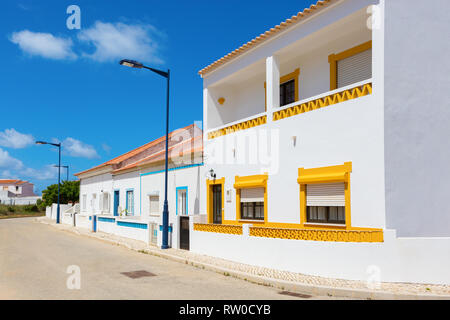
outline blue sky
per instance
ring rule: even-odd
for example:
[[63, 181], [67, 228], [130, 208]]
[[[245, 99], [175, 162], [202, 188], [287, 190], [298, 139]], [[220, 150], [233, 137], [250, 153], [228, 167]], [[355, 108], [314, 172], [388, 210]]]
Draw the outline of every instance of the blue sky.
[[[118, 61], [122, 58], [133, 58], [162, 69], [170, 68], [172, 73], [171, 92], [171, 130], [202, 120], [202, 81], [197, 72], [204, 67], [316, 1], [305, 0], [272, 2], [267, 0], [249, 1], [225, 1], [203, 0], [186, 1], [120, 0], [44, 0], [40, 1], [22, 0], [3, 0], [0, 15], [0, 55], [2, 62], [0, 85], [0, 178], [18, 178], [34, 182], [39, 192], [56, 181], [55, 169], [50, 167], [58, 161], [55, 147], [34, 145], [34, 140], [63, 141], [63, 164], [69, 165], [71, 174], [99, 164], [163, 135], [165, 128], [165, 80], [145, 70], [136, 70], [119, 66]], [[81, 30], [69, 30], [66, 25], [68, 6], [74, 4], [81, 8]]]

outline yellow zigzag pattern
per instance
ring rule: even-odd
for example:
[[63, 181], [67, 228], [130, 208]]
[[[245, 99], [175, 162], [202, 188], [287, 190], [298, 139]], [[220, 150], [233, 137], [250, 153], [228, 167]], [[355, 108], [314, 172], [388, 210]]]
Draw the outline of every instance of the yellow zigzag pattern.
[[212, 139], [229, 134], [235, 132], [248, 129], [254, 127], [266, 124], [267, 122], [267, 117], [266, 115], [253, 119], [240, 123], [215, 131], [208, 133], [208, 139]]
[[207, 232], [220, 233], [227, 234], [242, 235], [243, 231], [242, 226], [228, 225], [205, 224], [200, 224], [196, 223], [195, 225], [194, 223], [194, 230], [197, 231]]
[[359, 231], [337, 230], [317, 230], [295, 229], [264, 228], [264, 227], [250, 227], [250, 236], [259, 237], [274, 238], [285, 239], [300, 240], [319, 241], [342, 242], [366, 242], [370, 243], [383, 242], [384, 240], [382, 231]]
[[287, 109], [276, 112], [273, 115], [273, 120], [275, 121], [294, 116], [300, 114], [308, 112], [321, 108], [337, 104], [343, 102], [361, 97], [372, 94], [372, 83], [371, 83], [360, 86], [351, 89], [328, 96], [295, 106], [291, 107]]

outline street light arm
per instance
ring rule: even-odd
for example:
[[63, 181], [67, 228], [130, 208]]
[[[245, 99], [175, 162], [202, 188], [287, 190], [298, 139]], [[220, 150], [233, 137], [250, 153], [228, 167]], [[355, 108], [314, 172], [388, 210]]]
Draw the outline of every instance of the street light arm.
[[145, 66], [142, 67], [149, 70], [150, 70], [166, 78], [170, 77], [169, 76], [169, 72], [167, 72], [153, 68]]

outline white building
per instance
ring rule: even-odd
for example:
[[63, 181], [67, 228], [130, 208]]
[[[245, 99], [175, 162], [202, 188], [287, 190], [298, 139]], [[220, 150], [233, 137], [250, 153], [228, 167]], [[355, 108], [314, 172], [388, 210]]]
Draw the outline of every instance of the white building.
[[450, 157], [449, 135], [450, 109], [445, 101], [450, 97], [448, 72], [450, 64], [446, 56], [450, 45], [444, 35], [450, 28], [448, 13], [450, 2], [445, 0], [423, 1], [387, 0], [330, 0], [321, 1], [256, 38], [200, 71], [204, 84], [205, 172], [210, 172], [209, 178], [202, 182], [200, 209], [204, 218], [196, 218], [191, 236], [191, 251], [249, 264], [327, 277], [357, 280], [377, 279], [388, 282], [450, 283], [450, 212], [448, 208], [450, 189], [450, 171], [447, 164]]
[[15, 179], [0, 179], [0, 204], [17, 205], [23, 205], [36, 204], [37, 200], [42, 198], [34, 193], [34, 184], [29, 182]]
[[[165, 191], [165, 136], [93, 168], [76, 174], [80, 181], [80, 213], [76, 215], [76, 225], [114, 234], [147, 242], [160, 243], [161, 239], [160, 235]], [[184, 231], [189, 231], [189, 217], [200, 213], [200, 181], [203, 157], [202, 147], [203, 142], [201, 129], [195, 125], [191, 125], [185, 128], [176, 130], [169, 135], [169, 164], [168, 187], [169, 218], [171, 238], [171, 245], [176, 248], [184, 247], [188, 249], [189, 241], [188, 237], [180, 244], [180, 223], [184, 224]]]

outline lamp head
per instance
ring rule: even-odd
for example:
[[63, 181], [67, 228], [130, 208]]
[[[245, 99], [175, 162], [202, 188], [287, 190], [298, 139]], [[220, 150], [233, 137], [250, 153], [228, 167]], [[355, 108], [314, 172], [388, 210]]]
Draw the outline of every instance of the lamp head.
[[143, 64], [139, 62], [132, 60], [124, 59], [119, 62], [120, 66], [121, 65], [134, 68], [139, 68], [139, 69], [143, 68]]

